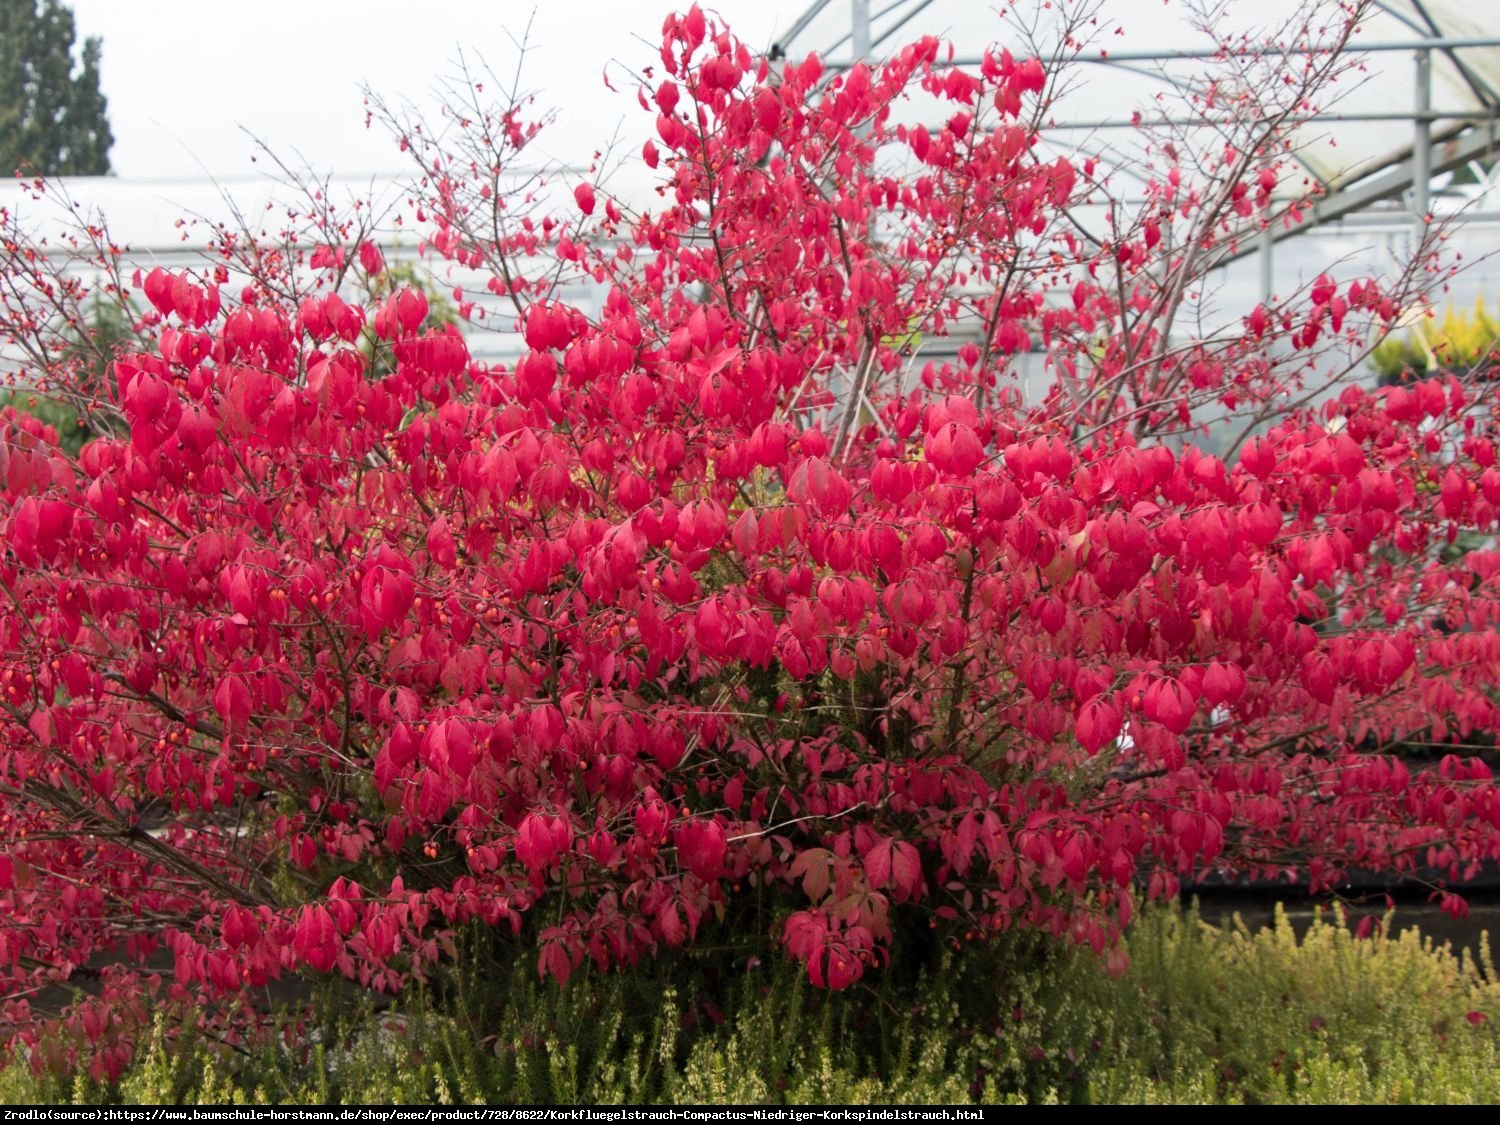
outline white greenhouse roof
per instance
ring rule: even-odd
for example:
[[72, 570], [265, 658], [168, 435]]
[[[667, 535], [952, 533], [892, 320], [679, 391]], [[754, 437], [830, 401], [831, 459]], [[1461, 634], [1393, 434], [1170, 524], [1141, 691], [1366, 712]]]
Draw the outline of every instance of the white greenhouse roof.
[[[1342, 86], [1339, 104], [1307, 124], [1299, 158], [1329, 191], [1308, 222], [1273, 235], [1299, 234], [1271, 255], [1255, 255], [1231, 266], [1219, 280], [1217, 310], [1223, 318], [1239, 315], [1269, 290], [1287, 292], [1337, 260], [1336, 272], [1371, 270], [1398, 260], [1414, 226], [1409, 213], [1425, 198], [1436, 215], [1451, 215], [1462, 206], [1482, 220], [1466, 227], [1464, 256], [1471, 264], [1448, 299], [1465, 306], [1480, 294], [1500, 298], [1500, 206], [1483, 201], [1490, 174], [1480, 167], [1479, 187], [1442, 192], [1452, 170], [1499, 155], [1500, 75], [1500, 0], [1381, 0], [1356, 39], [1366, 68]], [[1051, 109], [1046, 143], [1098, 153], [1125, 152], [1138, 134], [1131, 117], [1191, 122], [1191, 109], [1172, 96], [1215, 50], [1215, 40], [1183, 17], [1193, 0], [1107, 0], [1090, 4], [1099, 20], [1077, 52], [1082, 62], [1075, 81]], [[109, 177], [72, 180], [39, 201], [14, 184], [0, 192], [0, 202], [33, 231], [55, 235], [72, 215], [104, 219], [115, 242], [129, 247], [127, 259], [141, 267], [201, 265], [209, 224], [232, 219], [234, 210], [275, 232], [302, 193], [273, 174], [222, 179]], [[976, 59], [994, 42], [1021, 56], [1030, 49], [1019, 25], [1044, 47], [1056, 41], [1058, 12], [1080, 10], [1077, 0], [1016, 0], [1019, 17], [1002, 22], [990, 4], [964, 0], [863, 0], [871, 14], [869, 54], [877, 58], [927, 34], [953, 42], [957, 59]], [[798, 59], [815, 50], [832, 70], [852, 61], [851, 15], [861, 0], [814, 0], [800, 19], [787, 21], [775, 42], [787, 57]], [[372, 200], [407, 218], [404, 231], [382, 223], [382, 242], [389, 257], [415, 259], [421, 238], [400, 180], [366, 173], [319, 181], [333, 201]], [[1296, 0], [1231, 0], [1213, 27], [1219, 41], [1243, 45], [1265, 42], [1300, 6]], [[621, 173], [606, 183], [625, 203], [658, 204], [642, 165], [628, 158]], [[504, 309], [495, 309], [486, 330], [476, 330], [476, 349], [490, 356], [509, 355], [519, 347]], [[1430, 149], [1413, 152], [1422, 137], [1415, 63], [1420, 53], [1430, 58]], [[474, 294], [473, 278], [427, 257], [438, 284]], [[552, 188], [570, 187], [585, 171], [557, 169]], [[579, 289], [568, 298], [588, 309], [599, 296]], [[1425, 165], [1431, 195], [1410, 193]], [[920, 114], [923, 103], [914, 99], [902, 112]]]
[[[955, 44], [956, 61], [976, 60], [990, 43], [1006, 47], [1019, 57], [1040, 47], [1044, 59], [1057, 52], [1063, 21], [1084, 10], [1095, 17], [1074, 35], [1083, 42], [1060, 53], [1083, 64], [1077, 79], [1053, 105], [1044, 138], [1063, 147], [1122, 150], [1136, 112], [1148, 123], [1167, 120], [1184, 126], [1198, 119], [1181, 94], [1221, 46], [1240, 51], [1247, 64], [1269, 42], [1287, 43], [1297, 13], [1308, 6], [1298, 0], [1247, 0], [1200, 7], [1212, 13], [1211, 35], [1191, 15], [1200, 6], [1159, 0], [1106, 0], [1102, 3], [1018, 1], [1010, 18], [999, 19], [992, 5], [963, 0], [812, 0], [802, 15], [782, 29], [776, 47], [791, 59], [816, 51], [833, 70], [856, 58], [854, 12], [869, 11], [869, 55], [877, 59], [926, 34]], [[1394, 196], [1411, 187], [1413, 150], [1420, 145], [1417, 123], [1425, 123], [1432, 138], [1430, 173], [1437, 174], [1500, 151], [1491, 130], [1500, 114], [1500, 7], [1489, 0], [1376, 0], [1375, 8], [1353, 38], [1351, 49], [1365, 56], [1361, 72], [1347, 76], [1333, 90], [1334, 97], [1300, 131], [1299, 160], [1331, 196], [1359, 184], [1358, 206]], [[1315, 27], [1298, 46], [1332, 43], [1338, 30], [1330, 17], [1326, 32]], [[1418, 55], [1430, 58], [1431, 76], [1426, 94], [1419, 91]], [[1328, 4], [1323, 11], [1332, 17], [1339, 6]], [[1397, 172], [1373, 185], [1380, 172]]]

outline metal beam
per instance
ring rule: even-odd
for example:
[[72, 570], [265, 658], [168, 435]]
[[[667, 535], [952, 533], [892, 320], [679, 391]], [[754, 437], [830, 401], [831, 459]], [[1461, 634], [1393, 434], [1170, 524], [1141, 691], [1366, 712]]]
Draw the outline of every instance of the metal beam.
[[[1335, 190], [1312, 205], [1302, 222], [1288, 228], [1277, 227], [1269, 231], [1272, 242], [1279, 242], [1308, 232], [1321, 225], [1336, 222], [1377, 202], [1399, 198], [1414, 186], [1418, 161], [1411, 156], [1380, 174]], [[1471, 161], [1500, 152], [1500, 130], [1493, 121], [1488, 126], [1471, 129], [1434, 146], [1426, 170], [1429, 177], [1453, 170]], [[1241, 237], [1239, 249], [1226, 255], [1219, 265], [1225, 265], [1260, 248], [1261, 243], [1255, 234], [1248, 232]]]
[[[883, 31], [874, 41], [873, 46], [878, 47], [897, 32], [934, 2], [934, 0], [918, 0], [915, 4], [895, 23]], [[893, 4], [878, 14], [882, 17], [896, 8], [897, 4]]]
[[[1227, 50], [1210, 48], [1170, 50], [1134, 50], [1083, 52], [1066, 57], [1063, 61], [1107, 64], [1115, 62], [1138, 62], [1184, 60], [1208, 60], [1232, 57], [1266, 58], [1332, 54], [1337, 47], [1333, 44], [1302, 46], [1269, 46]], [[1384, 42], [1361, 42], [1341, 48], [1347, 53], [1357, 55], [1395, 51], [1474, 49], [1500, 47], [1500, 36], [1426, 38]], [[977, 66], [983, 63], [982, 57], [955, 57], [951, 66]]]
[[[1330, 222], [1382, 200], [1396, 198], [1413, 186], [1419, 161], [1410, 157], [1382, 173], [1337, 189], [1329, 196], [1318, 201], [1311, 210], [1310, 220], [1314, 223]], [[1433, 147], [1425, 170], [1428, 176], [1436, 176], [1462, 166], [1472, 160], [1494, 155], [1500, 148], [1500, 131], [1493, 122], [1487, 126], [1471, 129]], [[1287, 236], [1284, 232], [1277, 235], [1278, 241]]]
[[771, 48], [771, 54], [773, 58], [784, 57], [787, 46], [803, 32], [828, 4], [831, 0], [815, 0], [806, 11], [796, 20], [784, 36], [774, 42]]
[[[1495, 91], [1489, 83], [1469, 69], [1454, 51], [1443, 52], [1478, 99], [1489, 104], [1495, 104], [1498, 99]], [[1411, 0], [1414, 8], [1425, 24], [1425, 32], [1418, 28], [1419, 34], [1425, 33], [1439, 38], [1443, 37], [1444, 32], [1423, 5], [1422, 0]]]
[[[1500, 117], [1500, 108], [1471, 108], [1450, 110], [1430, 110], [1418, 112], [1356, 112], [1348, 113], [1330, 112], [1290, 115], [1287, 120], [1291, 123], [1299, 124], [1311, 121], [1384, 123], [1422, 121], [1482, 121]], [[1110, 129], [1212, 127], [1233, 124], [1235, 119], [1198, 116], [1177, 118], [1162, 116], [1138, 120], [1118, 118], [1089, 120], [1049, 120], [1044, 127], [1047, 132]]]

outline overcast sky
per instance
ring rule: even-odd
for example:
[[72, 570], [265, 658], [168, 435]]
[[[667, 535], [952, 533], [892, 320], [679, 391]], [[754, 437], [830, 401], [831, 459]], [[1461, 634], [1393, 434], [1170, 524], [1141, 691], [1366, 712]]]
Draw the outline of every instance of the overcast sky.
[[[119, 0], [71, 0], [80, 35], [103, 37], [102, 78], [116, 142], [110, 156], [117, 176], [134, 178], [225, 178], [255, 174], [253, 134], [287, 155], [298, 153], [317, 171], [359, 176], [405, 171], [402, 158], [384, 130], [365, 127], [361, 88], [367, 84], [393, 102], [408, 100], [432, 108], [436, 83], [453, 74], [460, 50], [471, 59], [483, 58], [507, 83], [515, 73], [518, 40], [532, 20], [531, 44], [521, 82], [559, 116], [546, 138], [546, 155], [560, 162], [585, 161], [624, 119], [634, 132], [650, 130], [651, 118], [642, 118], [629, 82], [616, 80], [619, 95], [611, 95], [602, 82], [605, 68], [613, 59], [637, 69], [654, 61], [664, 15], [678, 7], [669, 0], [380, 0], [263, 0], [245, 5], [182, 0], [123, 3]], [[721, 0], [713, 5], [742, 39], [761, 47], [802, 12], [806, 0]]]

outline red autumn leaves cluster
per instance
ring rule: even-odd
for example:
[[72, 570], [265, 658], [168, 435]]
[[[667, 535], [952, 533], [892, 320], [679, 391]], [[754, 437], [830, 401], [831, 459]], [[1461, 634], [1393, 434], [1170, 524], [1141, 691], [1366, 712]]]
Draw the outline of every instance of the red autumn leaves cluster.
[[[1024, 925], [1107, 949], [1140, 900], [1212, 867], [1332, 883], [1350, 868], [1415, 869], [1457, 878], [1500, 856], [1500, 798], [1475, 747], [1495, 728], [1498, 485], [1489, 410], [1456, 380], [1333, 395], [1317, 408], [1276, 408], [1315, 362], [1307, 326], [1362, 331], [1392, 314], [1379, 284], [1317, 282], [1309, 303], [1250, 317], [1244, 336], [1166, 345], [1155, 261], [1186, 241], [1143, 229], [1127, 255], [1076, 238], [1064, 207], [1084, 191], [1068, 160], [1043, 156], [1032, 121], [1048, 80], [1038, 61], [991, 52], [971, 75], [949, 68], [933, 39], [821, 83], [816, 58], [773, 70], [696, 9], [666, 23], [662, 75], [641, 95], [658, 128], [642, 159], [664, 177], [660, 208], [633, 215], [585, 184], [560, 222], [475, 223], [489, 162], [444, 161], [422, 198], [439, 253], [500, 278], [526, 349], [513, 364], [481, 365], [411, 286], [364, 304], [358, 284], [385, 269], [377, 248], [335, 239], [306, 260], [299, 292], [252, 272], [231, 299], [223, 276], [155, 270], [138, 280], [150, 311], [100, 408], [121, 420], [71, 462], [41, 424], [10, 411], [0, 438], [0, 579], [11, 607], [0, 623], [0, 957], [8, 1022], [29, 1029], [28, 991], [105, 957], [106, 1005], [216, 1001], [306, 967], [394, 990], [431, 968], [455, 927], [478, 924], [537, 940], [540, 969], [564, 981], [587, 961], [610, 969], [758, 916], [741, 906], [764, 895], [779, 913], [760, 936], [805, 962], [813, 983], [844, 988], [884, 961], [899, 925], [935, 926], [956, 943]], [[1219, 453], [1189, 427], [1201, 405], [1264, 411], [1256, 436]], [[1050, 347], [1055, 393], [1029, 403], [1008, 387], [1010, 354], [1033, 340]], [[976, 327], [954, 360], [907, 371], [906, 339]], [[911, 93], [944, 106], [936, 129], [896, 124], [894, 110]], [[558, 278], [586, 279], [603, 297], [592, 315], [561, 299]], [[99, 1056], [117, 1062], [130, 1043], [90, 1015]], [[1308, 368], [1269, 365], [1266, 348], [1292, 337]], [[1390, 756], [1400, 742], [1451, 754], [1438, 765]], [[1160, 189], [1196, 199], [1184, 168]], [[1154, 223], [1200, 221], [1188, 204]], [[147, 971], [164, 947], [174, 971]]]

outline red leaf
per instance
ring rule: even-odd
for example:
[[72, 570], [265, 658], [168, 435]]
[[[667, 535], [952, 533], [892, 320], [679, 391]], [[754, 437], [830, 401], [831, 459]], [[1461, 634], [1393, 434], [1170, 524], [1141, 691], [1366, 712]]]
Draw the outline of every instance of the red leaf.
[[1145, 693], [1144, 711], [1147, 718], [1159, 723], [1175, 734], [1181, 734], [1188, 729], [1196, 711], [1196, 703], [1180, 681], [1170, 678], [1161, 678], [1152, 683]]
[[690, 820], [681, 824], [675, 834], [675, 841], [682, 861], [695, 876], [706, 882], [714, 881], [721, 875], [727, 846], [725, 832], [719, 824], [712, 821]]
[[1111, 697], [1099, 696], [1084, 704], [1079, 710], [1075, 726], [1075, 732], [1080, 744], [1086, 752], [1092, 755], [1117, 738], [1122, 727], [1122, 711], [1118, 703]]
[[657, 922], [664, 940], [669, 947], [680, 947], [687, 939], [687, 929], [675, 902], [668, 902], [657, 915]]
[[251, 714], [251, 693], [243, 678], [239, 675], [231, 674], [224, 677], [220, 682], [214, 693], [214, 708], [224, 720], [226, 727], [231, 731], [242, 731], [247, 724]]
[[384, 258], [379, 248], [372, 242], [367, 241], [362, 243], [359, 249], [359, 256], [361, 265], [365, 272], [372, 275], [383, 272], [385, 268]]
[[298, 916], [294, 939], [294, 948], [299, 958], [316, 971], [327, 972], [334, 967], [342, 946], [335, 923], [326, 907], [319, 905], [311, 905], [302, 908]]

